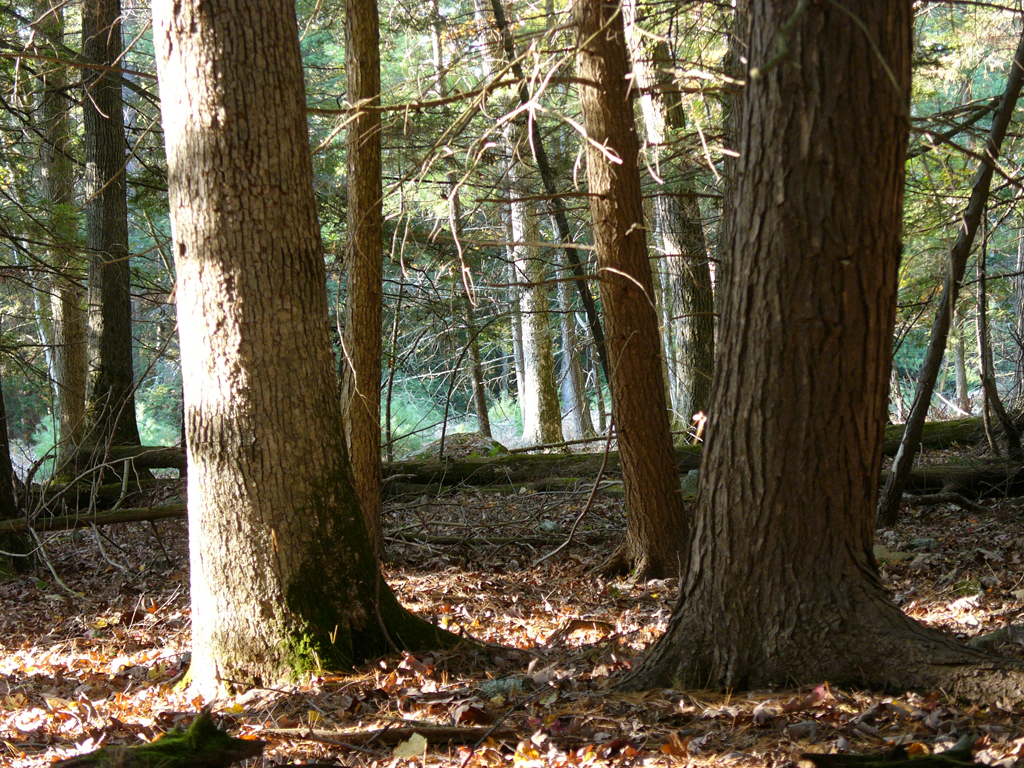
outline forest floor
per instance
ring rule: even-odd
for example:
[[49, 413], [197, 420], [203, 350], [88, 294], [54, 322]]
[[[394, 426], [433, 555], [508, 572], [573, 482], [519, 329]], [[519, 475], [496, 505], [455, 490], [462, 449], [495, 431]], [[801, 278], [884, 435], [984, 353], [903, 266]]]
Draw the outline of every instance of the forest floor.
[[[809, 688], [728, 695], [703, 691], [661, 691], [630, 695], [612, 694], [603, 687], [663, 631], [676, 595], [676, 579], [638, 583], [597, 578], [590, 573], [624, 533], [620, 498], [599, 494], [566, 549], [538, 564], [536, 560], [561, 545], [587, 500], [588, 487], [573, 493], [499, 493], [464, 490], [439, 497], [406, 498], [390, 502], [385, 513], [391, 557], [386, 574], [405, 604], [426, 617], [494, 645], [481, 650], [382, 658], [349, 674], [324, 673], [291, 687], [260, 689], [213, 703], [214, 718], [227, 732], [268, 743], [253, 765], [328, 763], [364, 768], [465, 768], [672, 765], [794, 766], [803, 752], [882, 752], [908, 741], [913, 755], [942, 751], [967, 733], [978, 736], [976, 760], [1007, 766], [1024, 757], [1024, 707], [995, 704], [967, 706], [936, 690], [893, 696], [831, 687], [827, 680]], [[189, 722], [206, 702], [174, 687], [187, 668], [190, 635], [186, 522], [167, 520], [46, 536], [35, 573], [0, 585], [0, 766], [40, 766], [106, 745], [139, 744]], [[1024, 659], [1024, 500], [1006, 500], [974, 513], [940, 505], [906, 509], [899, 527], [878, 532], [882, 574], [895, 599], [912, 617], [968, 640], [1004, 629], [989, 649]]]

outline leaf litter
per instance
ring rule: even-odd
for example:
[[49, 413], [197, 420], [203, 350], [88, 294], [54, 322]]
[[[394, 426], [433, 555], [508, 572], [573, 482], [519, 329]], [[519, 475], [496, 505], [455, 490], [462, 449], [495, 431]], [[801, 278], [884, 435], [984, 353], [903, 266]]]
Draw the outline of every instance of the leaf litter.
[[[486, 644], [442, 653], [393, 655], [368, 662], [351, 673], [324, 671], [294, 685], [248, 691], [211, 703], [176, 686], [188, 669], [190, 636], [186, 523], [175, 519], [50, 535], [42, 541], [55, 576], [42, 564], [26, 576], [0, 584], [0, 765], [27, 768], [89, 752], [102, 746], [143, 744], [190, 723], [208, 704], [221, 728], [239, 737], [267, 742], [265, 752], [248, 765], [333, 764], [364, 768], [576, 768], [612, 766], [796, 766], [802, 753], [884, 753], [902, 743], [910, 756], [940, 753], [968, 734], [977, 737], [975, 761], [1011, 766], [1024, 756], [1024, 707], [1006, 702], [975, 704], [954, 701], [939, 691], [908, 692], [900, 697], [834, 687], [826, 680], [804, 689], [730, 693], [662, 690], [636, 694], [614, 693], [607, 688], [665, 628], [677, 591], [677, 579], [636, 583], [591, 575], [624, 532], [621, 499], [612, 492], [599, 492], [568, 547], [553, 558], [534, 564], [566, 539], [588, 496], [588, 487], [576, 492], [493, 492], [463, 488], [437, 496], [403, 497], [386, 503], [385, 527], [389, 540], [387, 577], [406, 607], [448, 629], [469, 634]], [[1024, 501], [988, 503], [984, 514], [943, 506], [907, 508], [898, 527], [878, 531], [881, 574], [895, 601], [910, 615], [993, 652], [1024, 659]]]

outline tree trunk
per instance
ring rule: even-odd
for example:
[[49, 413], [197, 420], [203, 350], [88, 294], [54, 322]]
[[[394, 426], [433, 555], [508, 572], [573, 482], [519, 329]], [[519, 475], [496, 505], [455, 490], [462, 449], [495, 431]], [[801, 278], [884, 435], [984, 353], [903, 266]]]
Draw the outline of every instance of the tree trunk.
[[1019, 213], [1018, 218], [1017, 241], [1017, 253], [1014, 282], [1014, 302], [1015, 306], [1014, 337], [1016, 348], [1014, 354], [1014, 382], [1011, 403], [1015, 410], [1024, 410], [1024, 213]]
[[347, 161], [348, 223], [349, 247], [346, 256], [346, 309], [342, 382], [342, 408], [346, 440], [357, 492], [375, 552], [379, 556], [383, 553], [384, 543], [381, 522], [381, 423], [380, 414], [383, 239], [381, 144], [380, 91], [379, 19], [376, 0], [346, 0], [346, 71], [349, 102], [357, 109], [348, 122]]
[[[84, 71], [85, 95], [82, 100], [84, 117], [87, 245], [89, 253], [89, 356], [88, 427], [92, 442], [108, 442], [113, 445], [132, 445], [140, 442], [135, 412], [132, 337], [131, 276], [129, 262], [126, 189], [126, 150], [121, 82], [119, 72], [85, 66]], [[115, 66], [122, 54], [121, 15], [120, 0], [85, 0], [82, 9], [83, 59], [104, 68]]]
[[680, 131], [687, 126], [681, 97], [671, 74], [675, 68], [666, 42], [660, 39], [652, 45], [636, 27], [636, 0], [623, 4], [625, 26], [633, 64], [634, 75], [641, 90], [642, 113], [653, 163], [663, 180], [655, 198], [655, 231], [660, 241], [668, 279], [665, 295], [672, 326], [670, 335], [674, 341], [674, 353], [668, 357], [677, 385], [674, 405], [685, 426], [689, 426], [693, 415], [708, 410], [714, 359], [714, 299], [708, 255], [692, 168], [662, 168], [661, 154], [665, 144], [667, 130]]
[[[71, 103], [67, 95], [67, 73], [63, 65], [45, 64], [40, 80], [40, 126], [43, 136], [40, 149], [40, 163], [43, 194], [50, 206], [49, 220], [51, 244], [48, 260], [53, 271], [50, 301], [53, 352], [51, 356], [51, 372], [56, 396], [58, 432], [56, 465], [58, 476], [66, 453], [74, 450], [81, 438], [84, 425], [87, 372], [87, 318], [82, 287], [83, 271], [78, 252], [78, 222], [75, 205], [70, 119]], [[53, 0], [42, 0], [37, 4], [38, 28], [51, 56], [63, 54], [64, 24], [64, 7]]]
[[[572, 245], [573, 240], [562, 196], [559, 192], [554, 173], [548, 160], [546, 146], [537, 120], [531, 119], [529, 123], [530, 133], [529, 144], [533, 153], [546, 195], [550, 213], [555, 226], [556, 235], [563, 250], [567, 262], [576, 278], [575, 282], [606, 380], [611, 381], [611, 375], [605, 343], [605, 333], [598, 315], [598, 311], [587, 281], [587, 275], [577, 248]], [[513, 75], [518, 80], [518, 94], [521, 106], [529, 109], [532, 102], [528, 81], [515, 50], [515, 45], [501, 0], [491, 0], [491, 6], [501, 46]]]
[[398, 647], [410, 648], [447, 641], [437, 630], [403, 610], [382, 580], [353, 485], [344, 442], [329, 333], [324, 263], [314, 194], [297, 23], [290, 0], [253, 0], [235, 5], [231, 12], [212, 13], [202, 0], [158, 0], [154, 4], [154, 30], [167, 152], [171, 216], [178, 278], [178, 307], [190, 468], [188, 485], [193, 637], [192, 679], [201, 694], [211, 697], [227, 686], [271, 685], [319, 667], [339, 668]]
[[510, 209], [515, 277], [520, 299], [521, 348], [523, 364], [523, 389], [518, 391], [523, 423], [522, 440], [524, 445], [543, 445], [562, 441], [561, 414], [556, 382], [555, 365], [548, 300], [546, 265], [540, 254], [540, 231], [536, 212], [531, 201], [524, 199], [529, 195], [525, 183], [526, 167], [519, 155], [523, 148], [522, 126], [519, 121], [512, 121], [505, 134], [510, 151], [509, 175]]
[[[12, 521], [21, 516], [14, 494], [14, 480], [10, 454], [10, 445], [5, 404], [2, 387], [0, 384], [0, 521]], [[0, 552], [8, 554], [0, 554], [0, 578], [28, 570], [30, 563], [28, 558], [20, 555], [26, 555], [31, 551], [29, 543], [24, 534], [13, 532], [2, 532], [0, 536]]]
[[[732, 275], [724, 301], [719, 366], [699, 487], [692, 556], [668, 630], [632, 672], [628, 687], [704, 687], [737, 689], [800, 685], [821, 680], [905, 691], [908, 686], [972, 693], [1019, 689], [1020, 679], [973, 676], [975, 670], [957, 665], [986, 658], [914, 623], [892, 604], [879, 581], [873, 555], [873, 521], [896, 302], [912, 45], [912, 2], [905, 0], [880, 5], [870, 0], [848, 0], [842, 5], [754, 0], [751, 62], [756, 65], [747, 84], [730, 254]], [[864, 119], [834, 120], [835, 114], [860, 115]]]
[[569, 429], [563, 428], [565, 439], [580, 439], [592, 436], [594, 432], [589, 403], [586, 393], [585, 378], [580, 360], [575, 323], [575, 319], [565, 275], [558, 283], [557, 290], [561, 339], [561, 382], [562, 400], [565, 410], [565, 422]]
[[953, 328], [953, 365], [955, 374], [956, 396], [957, 406], [960, 410], [959, 416], [972, 416], [967, 375], [966, 352], [966, 320], [961, 314], [958, 324]]
[[950, 326], [970, 252], [988, 199], [995, 162], [1024, 84], [1024, 34], [1023, 32], [1011, 64], [1003, 96], [995, 116], [986, 141], [983, 160], [975, 176], [971, 194], [961, 220], [961, 228], [956, 241], [951, 249], [949, 266], [938, 302], [924, 362], [921, 367], [916, 394], [905, 427], [904, 443], [894, 460], [893, 468], [882, 494], [877, 514], [879, 525], [892, 526], [898, 519], [900, 501], [907, 476], [913, 465], [920, 437], [944, 355]]
[[606, 344], [612, 372], [611, 391], [613, 417], [621, 458], [626, 501], [627, 535], [624, 545], [606, 566], [607, 573], [632, 569], [638, 578], [662, 578], [677, 574], [688, 542], [689, 521], [683, 508], [678, 479], [672, 461], [672, 442], [662, 369], [660, 339], [646, 239], [638, 167], [639, 143], [630, 103], [626, 44], [619, 4], [602, 0], [577, 0], [574, 6], [583, 122], [587, 135], [587, 179], [593, 230], [607, 334]]

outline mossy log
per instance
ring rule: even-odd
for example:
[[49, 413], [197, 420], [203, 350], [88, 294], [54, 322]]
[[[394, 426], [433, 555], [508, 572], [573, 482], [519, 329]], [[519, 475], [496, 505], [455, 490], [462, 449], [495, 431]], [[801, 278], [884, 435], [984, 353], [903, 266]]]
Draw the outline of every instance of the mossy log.
[[[385, 493], [390, 493], [388, 485], [395, 483], [404, 484], [403, 491], [411, 485], [489, 485], [503, 483], [518, 485], [538, 482], [554, 477], [595, 477], [603, 462], [603, 452], [569, 454], [511, 454], [492, 457], [468, 458], [455, 461], [424, 460], [391, 462], [384, 465]], [[973, 442], [983, 436], [982, 420], [978, 417], [953, 421], [927, 423], [921, 445], [926, 448], [942, 448], [956, 444]], [[700, 467], [701, 446], [682, 446], [675, 449], [676, 466], [681, 473]], [[893, 425], [886, 428], [883, 450], [886, 455], [894, 455], [903, 433], [903, 425]], [[620, 475], [618, 451], [610, 451], [605, 472], [609, 475]]]
[[977, 499], [991, 497], [1015, 497], [1024, 496], [1024, 468], [1019, 464], [1003, 461], [970, 464], [941, 464], [925, 466], [912, 470], [905, 489], [907, 493], [918, 495], [942, 493], [954, 493], [969, 499]]
[[202, 710], [187, 731], [176, 729], [154, 742], [135, 746], [108, 746], [87, 754], [54, 763], [58, 768], [226, 768], [234, 763], [261, 755], [266, 744], [261, 741], [234, 738], [217, 728], [207, 710]]
[[[429, 483], [487, 485], [505, 481], [513, 483], [534, 482], [550, 477], [586, 477], [595, 475], [600, 467], [603, 453], [582, 453], [510, 454], [492, 457], [470, 458], [457, 461], [424, 460], [391, 462], [384, 465], [384, 478], [399, 482], [412, 482], [418, 485]], [[185, 452], [181, 448], [158, 446], [112, 447], [106, 457], [111, 465], [131, 458], [134, 467], [147, 469], [170, 468], [184, 471], [187, 465]], [[941, 448], [960, 443], [971, 443], [983, 436], [983, 425], [980, 417], [951, 421], [926, 423], [921, 445], [926, 448]], [[675, 449], [676, 463], [681, 472], [699, 468], [701, 446], [682, 446]], [[903, 433], [903, 425], [892, 425], [886, 428], [883, 450], [886, 455], [895, 454]], [[611, 451], [606, 471], [612, 474], [619, 473], [618, 451]], [[100, 449], [85, 447], [75, 454], [84, 462], [100, 453]]]

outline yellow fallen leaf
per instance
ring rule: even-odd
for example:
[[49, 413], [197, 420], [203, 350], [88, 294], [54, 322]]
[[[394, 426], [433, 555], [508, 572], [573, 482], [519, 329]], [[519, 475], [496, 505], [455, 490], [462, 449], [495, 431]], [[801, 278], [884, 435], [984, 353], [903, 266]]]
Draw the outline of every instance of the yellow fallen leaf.
[[393, 753], [393, 757], [401, 759], [407, 759], [419, 757], [425, 753], [427, 746], [427, 738], [415, 732], [408, 740], [399, 743], [396, 747]]

